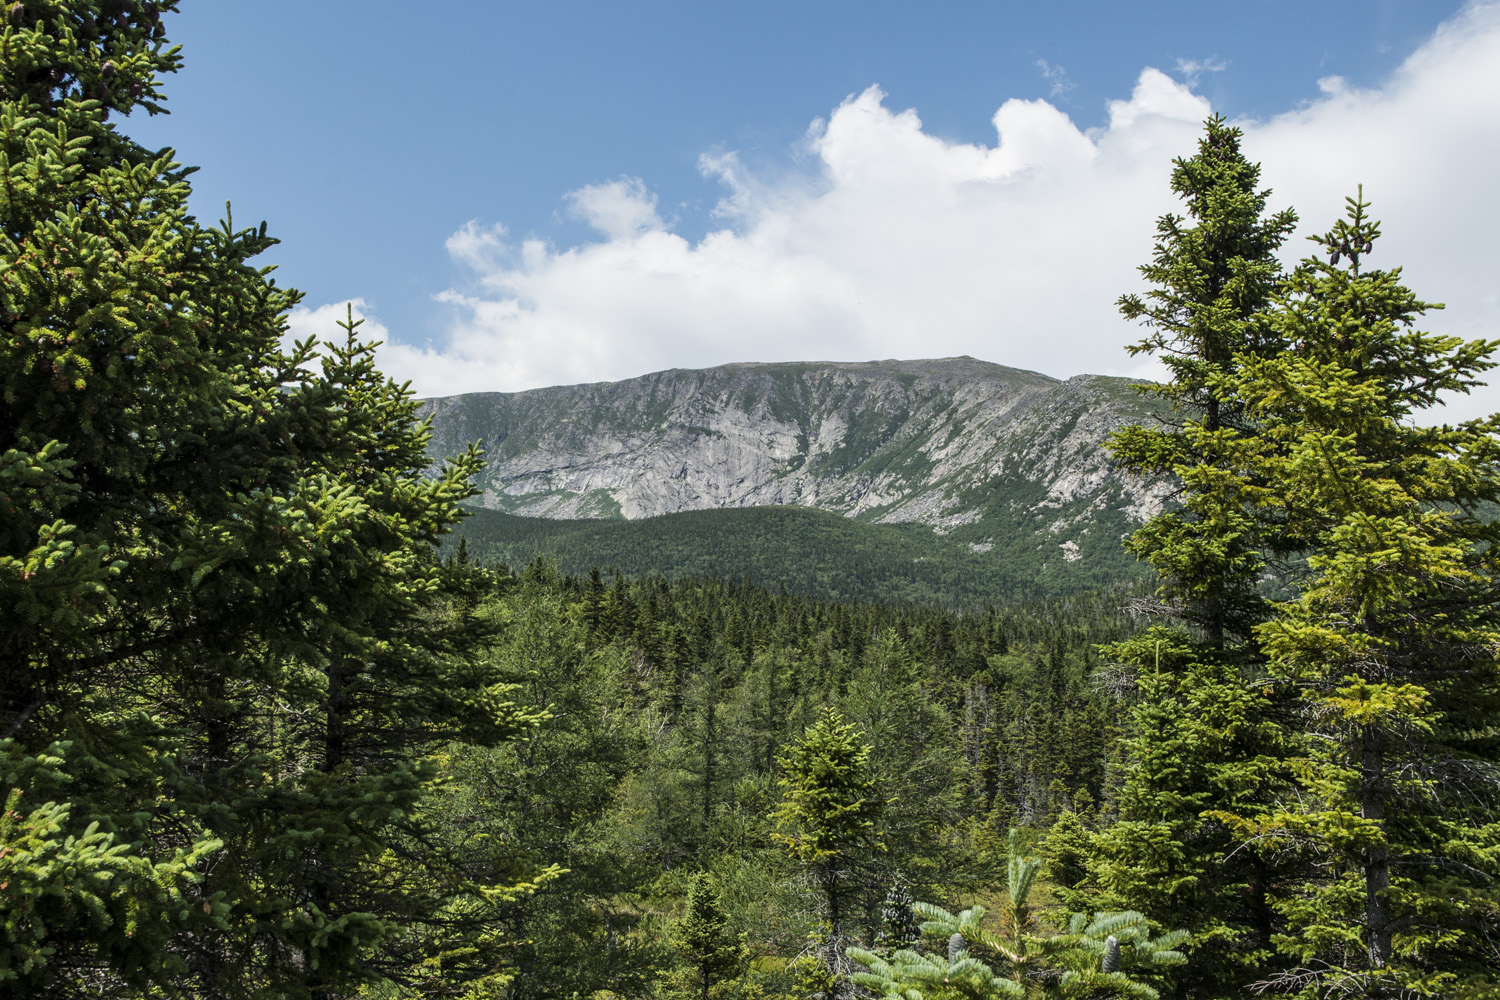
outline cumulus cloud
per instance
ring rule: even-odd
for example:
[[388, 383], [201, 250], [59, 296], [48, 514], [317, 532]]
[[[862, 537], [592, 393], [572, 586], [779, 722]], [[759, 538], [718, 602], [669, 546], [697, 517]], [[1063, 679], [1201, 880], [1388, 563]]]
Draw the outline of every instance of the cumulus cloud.
[[362, 297], [321, 305], [315, 308], [298, 307], [287, 316], [288, 328], [282, 339], [283, 349], [290, 348], [293, 343], [312, 338], [319, 342], [342, 341], [345, 335], [339, 324], [349, 321], [350, 313], [357, 324], [356, 334], [360, 340], [390, 342], [390, 332], [387, 327], [369, 313], [368, 303]]
[[[964, 144], [928, 134], [915, 110], [890, 108], [878, 86], [852, 96], [811, 127], [804, 141], [810, 176], [768, 179], [749, 171], [732, 153], [704, 156], [700, 167], [726, 191], [714, 214], [722, 227], [694, 241], [672, 232], [645, 180], [624, 177], [567, 194], [567, 209], [599, 233], [599, 239], [561, 248], [470, 223], [449, 240], [448, 249], [473, 280], [441, 296], [456, 315], [445, 340], [425, 346], [392, 344], [383, 362], [426, 395], [624, 378], [653, 370], [746, 361], [938, 357], [965, 354], [1057, 375], [1150, 372], [1122, 350], [1141, 333], [1118, 317], [1113, 301], [1140, 284], [1135, 266], [1148, 258], [1156, 217], [1179, 207], [1166, 187], [1172, 158], [1190, 154], [1210, 105], [1189, 85], [1148, 67], [1129, 95], [1109, 103], [1107, 125], [1084, 132], [1050, 101], [1007, 100], [994, 115], [994, 144]], [[1500, 201], [1489, 179], [1500, 139], [1500, 3], [1472, 5], [1436, 33], [1383, 87], [1366, 91], [1329, 79], [1306, 105], [1266, 122], [1244, 122], [1247, 154], [1263, 162], [1275, 209], [1292, 204], [1304, 214], [1304, 233], [1326, 229], [1359, 182], [1386, 225], [1379, 260], [1402, 264], [1417, 293], [1450, 303], [1428, 326], [1472, 336], [1495, 331], [1500, 314], [1495, 278]], [[1500, 407], [1500, 396], [1489, 394], [1453, 409], [1453, 416]], [[1190, 78], [1216, 66], [1197, 62], [1177, 69]], [[1307, 252], [1299, 239], [1288, 257]]]
[[[1336, 78], [1321, 80], [1322, 98], [1252, 129], [1253, 153], [1264, 162], [1264, 180], [1301, 212], [1303, 234], [1326, 231], [1343, 212], [1343, 202], [1360, 184], [1384, 235], [1368, 264], [1381, 267], [1401, 266], [1406, 283], [1423, 299], [1446, 304], [1445, 310], [1427, 314], [1425, 328], [1471, 338], [1500, 336], [1500, 195], [1494, 187], [1494, 166], [1500, 156], [1500, 46], [1500, 4], [1474, 5], [1446, 24], [1380, 89], [1359, 90]], [[1500, 411], [1500, 384], [1449, 403], [1444, 419]], [[1310, 245], [1299, 241], [1298, 254], [1307, 253]]]
[[623, 178], [603, 184], [586, 186], [566, 196], [573, 214], [610, 239], [623, 239], [645, 232], [666, 228], [656, 212], [656, 196], [648, 191], [643, 181], [637, 178]]

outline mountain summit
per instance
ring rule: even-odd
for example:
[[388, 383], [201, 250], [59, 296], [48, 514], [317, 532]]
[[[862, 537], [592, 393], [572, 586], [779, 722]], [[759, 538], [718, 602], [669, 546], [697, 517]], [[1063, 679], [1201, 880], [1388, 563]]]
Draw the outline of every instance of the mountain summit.
[[622, 381], [428, 399], [421, 411], [433, 416], [435, 460], [478, 439], [488, 454], [478, 505], [510, 514], [553, 519], [638, 519], [690, 511], [787, 505], [830, 511], [867, 523], [923, 525], [978, 554], [997, 547], [1014, 552], [1022, 544], [1046, 561], [1078, 562], [1094, 551], [1118, 565], [1120, 537], [1161, 505], [1160, 489], [1116, 470], [1102, 445], [1107, 435], [1124, 424], [1149, 420], [1153, 409], [1126, 378], [1084, 375], [1065, 380], [965, 357], [936, 360], [733, 364], [699, 370], [674, 369]]

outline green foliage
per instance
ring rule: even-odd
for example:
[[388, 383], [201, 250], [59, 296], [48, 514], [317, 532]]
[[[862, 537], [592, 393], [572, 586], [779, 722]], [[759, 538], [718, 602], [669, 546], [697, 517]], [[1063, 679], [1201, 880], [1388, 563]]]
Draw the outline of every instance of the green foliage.
[[946, 943], [946, 954], [899, 950], [886, 959], [862, 949], [850, 949], [850, 955], [870, 970], [854, 976], [855, 981], [881, 996], [899, 1000], [980, 1000], [984, 998], [1037, 996], [1075, 998], [1133, 997], [1154, 1000], [1160, 995], [1141, 978], [1186, 961], [1175, 949], [1188, 935], [1182, 930], [1152, 939], [1146, 919], [1138, 912], [1071, 914], [1065, 933], [1045, 933], [1035, 919], [1030, 897], [1043, 862], [1020, 852], [1018, 831], [1010, 831], [1006, 891], [998, 933], [985, 927], [986, 908], [976, 905], [956, 915], [932, 904], [918, 903], [914, 907], [927, 918], [921, 930]]
[[[1184, 994], [1276, 989], [1301, 995], [1483, 995], [1498, 961], [1495, 845], [1500, 837], [1500, 784], [1493, 736], [1500, 672], [1493, 594], [1500, 527], [1486, 515], [1500, 495], [1495, 418], [1455, 426], [1417, 427], [1411, 418], [1446, 392], [1467, 391], [1492, 366], [1496, 342], [1433, 336], [1414, 329], [1428, 306], [1401, 284], [1399, 270], [1363, 270], [1380, 230], [1361, 198], [1349, 199], [1347, 217], [1316, 240], [1329, 257], [1305, 259], [1291, 275], [1260, 287], [1253, 309], [1229, 285], [1194, 284], [1193, 232], [1163, 222], [1170, 241], [1158, 250], [1159, 302], [1177, 310], [1177, 337], [1148, 339], [1143, 349], [1173, 350], [1173, 382], [1162, 390], [1180, 406], [1181, 424], [1163, 431], [1136, 430], [1117, 438], [1117, 453], [1138, 469], [1169, 468], [1182, 483], [1182, 509], [1155, 519], [1132, 539], [1132, 548], [1158, 568], [1168, 611], [1175, 611], [1191, 628], [1183, 633], [1165, 629], [1116, 645], [1109, 653], [1134, 669], [1140, 693], [1119, 804], [1121, 821], [1095, 838], [1101, 857], [1089, 879], [1102, 898], [1118, 899], [1194, 930], [1194, 965], [1177, 980]], [[1214, 140], [1228, 134], [1214, 120], [1195, 160], [1180, 164], [1173, 183], [1192, 191], [1195, 174], [1184, 167], [1212, 160]], [[1198, 297], [1201, 288], [1222, 287], [1221, 309]], [[1127, 314], [1147, 315], [1139, 302], [1124, 302]]]
[[983, 962], [960, 951], [954, 959], [935, 954], [923, 954], [909, 950], [898, 951], [888, 959], [857, 949], [852, 949], [850, 954], [870, 970], [855, 974], [855, 980], [878, 996], [904, 1000], [919, 998], [934, 1000], [989, 1000], [993, 998], [1021, 998], [1026, 995], [1022, 985], [998, 975]]
[[1132, 713], [1132, 731], [1120, 744], [1127, 764], [1126, 779], [1117, 799], [1118, 821], [1092, 838], [1097, 855], [1089, 866], [1088, 885], [1103, 904], [1139, 909], [1162, 923], [1191, 929], [1194, 965], [1182, 973], [1184, 983], [1213, 982], [1223, 991], [1252, 978], [1269, 958], [1274, 918], [1266, 893], [1276, 875], [1265, 857], [1243, 842], [1242, 830], [1223, 816], [1260, 807], [1284, 782], [1287, 739], [1265, 687], [1245, 682], [1241, 669], [1177, 631], [1157, 628], [1110, 648], [1111, 654], [1135, 671], [1137, 704]]
[[493, 577], [473, 566], [442, 565], [435, 546], [458, 519], [480, 459], [470, 448], [428, 476], [428, 431], [407, 391], [380, 376], [352, 318], [332, 343], [281, 348], [286, 313], [299, 299], [249, 262], [276, 242], [259, 229], [204, 228], [187, 212], [189, 169], [135, 144], [109, 122], [111, 114], [161, 110], [158, 77], [181, 62], [163, 36], [171, 2], [30, 0], [10, 6], [0, 32], [0, 617], [0, 796], [5, 797], [3, 990], [21, 995], [336, 996], [365, 986], [411, 991], [504, 979], [499, 903], [534, 888], [547, 870], [473, 866], [458, 850], [464, 839], [431, 811], [442, 781], [433, 752], [454, 739], [490, 745], [528, 731], [537, 719], [474, 653], [487, 637], [467, 610]]
[[86, 951], [86, 941], [122, 935], [133, 950], [139, 982], [181, 971], [181, 964], [152, 951], [163, 947], [173, 926], [188, 921], [210, 932], [222, 923], [224, 907], [220, 901], [200, 899], [198, 868], [222, 845], [203, 839], [162, 858], [144, 857], [93, 822], [74, 834], [69, 804], [50, 800], [22, 813], [21, 769], [30, 788], [38, 785], [36, 770], [46, 770], [54, 781], [66, 759], [59, 755], [17, 756], [13, 740], [0, 741], [0, 786], [10, 789], [0, 812], [0, 900], [0, 985], [13, 990], [72, 963], [74, 949]]
[[748, 956], [743, 935], [732, 932], [708, 873], [698, 872], [690, 878], [686, 901], [686, 912], [678, 924], [674, 942], [684, 963], [681, 972], [668, 978], [672, 995], [701, 1000], [732, 995], [733, 982], [745, 972]]
[[538, 572], [509, 588], [505, 600], [481, 602], [475, 613], [495, 640], [485, 659], [489, 668], [519, 685], [519, 695], [527, 704], [548, 710], [547, 722], [521, 739], [499, 745], [456, 745], [445, 764], [454, 797], [444, 816], [444, 826], [465, 833], [469, 855], [499, 869], [534, 870], [555, 862], [563, 870], [531, 893], [499, 906], [503, 926], [512, 937], [506, 968], [519, 970], [505, 995], [516, 998], [585, 996], [604, 987], [635, 996], [649, 989], [657, 970], [669, 966], [672, 953], [663, 933], [640, 940], [652, 922], [634, 906], [659, 873], [660, 854], [633, 850], [624, 837], [610, 841], [602, 832], [617, 796], [626, 812], [630, 775], [642, 756], [642, 728], [637, 726], [634, 672], [623, 651], [589, 652], [585, 624], [558, 590], [556, 576]]
[[1101, 833], [1089, 886], [1108, 904], [1144, 911], [1156, 920], [1192, 931], [1194, 963], [1178, 977], [1179, 995], [1234, 996], [1269, 957], [1274, 929], [1267, 895], [1273, 875], [1267, 862], [1219, 815], [1274, 800], [1279, 758], [1288, 754], [1274, 705], [1257, 683], [1259, 656], [1250, 637], [1269, 612], [1261, 586], [1267, 563], [1266, 540], [1223, 453], [1226, 436], [1256, 437], [1255, 419], [1226, 384], [1240, 366], [1276, 353], [1285, 343], [1261, 315], [1285, 279], [1274, 253], [1296, 221], [1292, 211], [1264, 216], [1269, 192], [1258, 189], [1260, 168], [1242, 156], [1239, 130], [1209, 118], [1194, 157], [1176, 160], [1170, 185], [1186, 204], [1188, 218], [1163, 216], [1152, 262], [1139, 270], [1154, 287], [1143, 297], [1121, 297], [1123, 315], [1145, 321], [1152, 333], [1131, 351], [1157, 354], [1173, 376], [1167, 384], [1150, 390], [1174, 407], [1165, 426], [1128, 428], [1111, 441], [1115, 458], [1141, 473], [1170, 474], [1179, 482], [1178, 505], [1157, 515], [1131, 536], [1125, 547], [1157, 570], [1159, 611], [1185, 628], [1159, 628], [1102, 651], [1120, 664], [1135, 687], [1117, 824]]
[[1500, 497], [1500, 417], [1441, 427], [1414, 427], [1409, 418], [1444, 392], [1464, 391], [1489, 367], [1498, 341], [1466, 342], [1413, 329], [1426, 305], [1401, 284], [1399, 270], [1361, 270], [1380, 236], [1362, 198], [1350, 198], [1346, 217], [1317, 240], [1329, 257], [1302, 261], [1267, 320], [1292, 347], [1276, 358], [1247, 358], [1225, 385], [1259, 422], [1257, 438], [1230, 437], [1224, 448], [1253, 513], [1305, 557], [1292, 593], [1256, 631], [1271, 679], [1300, 694], [1300, 721], [1311, 737], [1294, 763], [1293, 792], [1274, 808], [1238, 811], [1245, 833], [1279, 845], [1302, 866], [1284, 873], [1273, 901], [1284, 925], [1276, 940], [1284, 958], [1274, 982], [1309, 996], [1339, 991], [1459, 993], [1492, 986], [1500, 905], [1496, 844], [1500, 842], [1500, 757], [1492, 734], [1500, 697], [1500, 620], [1492, 596], [1500, 565], [1500, 524], [1480, 514]]
[[1032, 505], [1046, 498], [1038, 489], [1021, 499], [1005, 498], [986, 508], [981, 522], [938, 535], [925, 525], [875, 524], [809, 508], [787, 506], [691, 511], [631, 521], [615, 519], [552, 520], [474, 508], [460, 529], [475, 557], [521, 567], [542, 556], [570, 574], [585, 574], [593, 566], [614, 567], [625, 575], [738, 580], [821, 600], [913, 604], [957, 608], [1017, 603], [1078, 594], [1141, 577], [1140, 568], [1113, 541], [1134, 525], [1118, 512], [1099, 512], [1096, 526], [1080, 539], [1080, 558], [1073, 562], [1059, 556], [1057, 536], [1040, 531]]
[[1056, 895], [1065, 906], [1076, 909], [1087, 905], [1091, 898], [1089, 881], [1096, 862], [1097, 847], [1093, 832], [1086, 827], [1078, 812], [1064, 811], [1048, 830], [1042, 846], [1047, 877], [1055, 888]]
[[[773, 812], [779, 829], [773, 836], [791, 858], [801, 865], [819, 890], [828, 921], [823, 948], [824, 963], [831, 975], [841, 976], [845, 971], [847, 900], [869, 877], [860, 878], [871, 856], [884, 848], [878, 823], [887, 803], [880, 798], [877, 782], [869, 772], [870, 747], [864, 744], [855, 726], [845, 723], [838, 710], [827, 706], [802, 738], [784, 749], [780, 758], [782, 799]], [[839, 996], [845, 992], [841, 983], [835, 991]]]
[[1171, 403], [1173, 419], [1159, 427], [1131, 426], [1113, 437], [1110, 448], [1118, 461], [1139, 472], [1171, 473], [1181, 482], [1180, 507], [1158, 514], [1130, 538], [1126, 549], [1158, 570], [1161, 596], [1217, 645], [1229, 637], [1244, 637], [1264, 613], [1257, 586], [1263, 562], [1242, 507], [1234, 495], [1215, 488], [1224, 474], [1217, 466], [1215, 434], [1246, 424], [1242, 407], [1224, 391], [1220, 382], [1244, 357], [1273, 355], [1284, 345], [1258, 318], [1282, 282], [1282, 268], [1274, 254], [1297, 221], [1291, 210], [1264, 217], [1269, 191], [1258, 189], [1260, 166], [1249, 162], [1240, 150], [1241, 131], [1212, 116], [1193, 157], [1175, 161], [1170, 188], [1185, 201], [1188, 218], [1169, 214], [1160, 218], [1153, 260], [1139, 270], [1154, 287], [1144, 296], [1123, 295], [1118, 303], [1125, 318], [1142, 320], [1152, 332], [1129, 351], [1156, 355], [1172, 374], [1169, 383], [1144, 390]]
[[1143, 296], [1125, 295], [1118, 300], [1121, 313], [1128, 319], [1141, 319], [1151, 331], [1142, 341], [1128, 348], [1132, 354], [1155, 353], [1172, 374], [1169, 383], [1149, 391], [1172, 402], [1179, 409], [1200, 412], [1209, 431], [1233, 422], [1234, 408], [1212, 384], [1215, 377], [1233, 368], [1237, 354], [1274, 352], [1275, 341], [1261, 341], [1254, 317], [1270, 302], [1283, 277], [1275, 253], [1296, 224], [1296, 213], [1288, 209], [1266, 218], [1264, 214], [1270, 191], [1258, 189], [1261, 167], [1246, 160], [1239, 145], [1243, 133], [1218, 115], [1208, 119], [1195, 156], [1174, 161], [1170, 189], [1184, 201], [1187, 218], [1168, 213], [1159, 220], [1152, 261], [1138, 269], [1153, 288]]
[[1004, 828], [994, 833], [997, 816], [1050, 816], [1080, 792], [1103, 801], [1112, 719], [1109, 700], [1092, 686], [1093, 644], [1127, 634], [1132, 626], [1120, 607], [1130, 594], [1114, 591], [1049, 604], [965, 614], [922, 608], [822, 602], [721, 581], [568, 577], [540, 563], [507, 580], [473, 612], [494, 635], [488, 659], [494, 670], [522, 686], [527, 705], [548, 707], [550, 719], [513, 744], [455, 752], [444, 771], [464, 792], [452, 823], [536, 864], [552, 860], [568, 871], [501, 909], [519, 942], [509, 953], [517, 972], [507, 989], [514, 998], [648, 993], [677, 962], [671, 940], [692, 871], [710, 871], [723, 908], [754, 955], [741, 989], [780, 998], [847, 987], [848, 979], [828, 978], [826, 901], [817, 885], [775, 838], [780, 749], [801, 740], [829, 706], [862, 731], [874, 800], [887, 803], [880, 825], [886, 850], [863, 853], [844, 887], [841, 921], [846, 940], [872, 941], [882, 929], [881, 906], [892, 883], [941, 902], [960, 892], [974, 897], [1004, 879]]
[[774, 815], [783, 832], [776, 836], [791, 857], [820, 873], [841, 871], [859, 853], [881, 848], [879, 823], [885, 804], [876, 796], [876, 783], [867, 771], [871, 748], [863, 743], [854, 725], [845, 723], [837, 710], [828, 706], [802, 738], [785, 749], [779, 760], [784, 775], [780, 782], [784, 796]]

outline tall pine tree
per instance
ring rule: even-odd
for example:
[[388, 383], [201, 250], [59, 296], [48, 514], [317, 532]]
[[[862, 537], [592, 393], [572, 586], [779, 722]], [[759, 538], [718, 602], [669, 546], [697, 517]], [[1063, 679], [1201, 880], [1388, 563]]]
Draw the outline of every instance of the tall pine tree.
[[493, 743], [523, 730], [530, 721], [473, 651], [461, 607], [489, 578], [475, 566], [442, 566], [434, 547], [455, 521], [480, 457], [472, 450], [427, 478], [426, 435], [407, 391], [380, 376], [352, 327], [316, 362], [311, 344], [284, 351], [285, 314], [299, 299], [250, 262], [275, 242], [260, 229], [205, 228], [187, 212], [188, 169], [129, 140], [114, 117], [162, 110], [158, 76], [179, 66], [161, 20], [176, 4], [151, 0], [27, 0], [7, 6], [0, 28], [0, 598], [0, 891], [8, 932], [0, 942], [0, 991], [13, 995], [149, 995], [157, 987], [200, 996], [337, 996], [374, 981], [420, 988], [439, 969], [454, 982], [503, 979], [495, 903], [527, 881], [465, 864], [448, 834], [436, 834], [423, 809], [440, 775], [428, 752], [450, 738]]
[[1161, 426], [1126, 428], [1110, 442], [1115, 458], [1132, 471], [1173, 477], [1176, 503], [1131, 535], [1126, 547], [1158, 571], [1160, 604], [1148, 609], [1176, 624], [1106, 649], [1107, 654], [1131, 667], [1139, 681], [1116, 825], [1102, 835], [1096, 879], [1110, 905], [1140, 910], [1165, 925], [1191, 930], [1193, 961], [1181, 969], [1176, 986], [1179, 996], [1232, 996], [1269, 957], [1274, 927], [1267, 899], [1271, 874], [1264, 858], [1240, 846], [1216, 811], [1253, 805], [1270, 795], [1277, 758], [1285, 753], [1269, 700], [1253, 684], [1259, 659], [1252, 633], [1269, 612], [1258, 586], [1265, 568], [1262, 533], [1222, 456], [1223, 437], [1251, 431], [1252, 419], [1224, 383], [1247, 358], [1275, 355], [1282, 342], [1260, 319], [1284, 277], [1274, 254], [1296, 222], [1291, 210], [1265, 215], [1269, 192], [1259, 188], [1259, 166], [1248, 161], [1240, 148], [1241, 133], [1217, 117], [1208, 119], [1195, 156], [1176, 161], [1170, 186], [1185, 202], [1188, 218], [1163, 216], [1152, 261], [1140, 271], [1154, 287], [1144, 296], [1125, 295], [1119, 302], [1124, 316], [1144, 320], [1153, 332], [1132, 351], [1156, 354], [1172, 374], [1167, 384], [1149, 390], [1169, 404]]
[[1492, 506], [1500, 499], [1500, 417], [1439, 426], [1417, 426], [1413, 418], [1449, 392], [1466, 392], [1495, 362], [1489, 357], [1500, 344], [1422, 333], [1415, 323], [1430, 308], [1401, 283], [1400, 269], [1366, 270], [1381, 234], [1361, 197], [1348, 199], [1347, 216], [1317, 240], [1327, 257], [1303, 260], [1268, 319], [1289, 350], [1276, 357], [1247, 358], [1225, 385], [1256, 420], [1258, 433], [1226, 447], [1258, 514], [1305, 557], [1288, 576], [1294, 591], [1257, 630], [1273, 680], [1301, 694], [1301, 722], [1312, 737], [1295, 764], [1295, 786], [1278, 807], [1245, 817], [1243, 835], [1280, 846], [1289, 862], [1274, 897], [1286, 930], [1277, 938], [1284, 958], [1270, 984], [1308, 996], [1492, 995], [1500, 962], [1500, 671], [1500, 526]]

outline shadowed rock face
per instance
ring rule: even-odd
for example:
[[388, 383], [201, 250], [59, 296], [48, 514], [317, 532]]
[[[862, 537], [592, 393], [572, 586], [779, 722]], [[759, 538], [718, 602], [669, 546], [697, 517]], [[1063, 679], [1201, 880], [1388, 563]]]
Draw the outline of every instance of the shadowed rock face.
[[687, 510], [784, 504], [821, 508], [865, 520], [926, 523], [942, 533], [967, 524], [966, 537], [1001, 507], [1063, 544], [1107, 511], [1136, 523], [1160, 507], [1160, 491], [1116, 471], [1101, 445], [1108, 433], [1125, 424], [1149, 420], [1150, 408], [1124, 379], [1082, 375], [1065, 381], [964, 357], [952, 359], [855, 363], [734, 364], [703, 370], [669, 370], [625, 381], [429, 399], [421, 410], [434, 418], [433, 458], [458, 452], [471, 440], [481, 441], [490, 462], [479, 482], [484, 506], [517, 514], [555, 518], [604, 517], [638, 518]]

